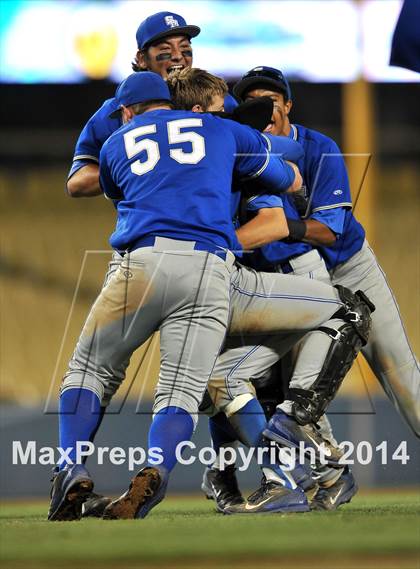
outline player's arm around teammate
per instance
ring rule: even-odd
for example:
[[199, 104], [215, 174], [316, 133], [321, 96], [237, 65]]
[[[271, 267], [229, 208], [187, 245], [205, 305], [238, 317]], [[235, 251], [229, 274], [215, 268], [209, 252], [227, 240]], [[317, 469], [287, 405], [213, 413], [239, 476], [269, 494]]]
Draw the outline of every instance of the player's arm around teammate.
[[288, 237], [289, 231], [286, 218], [282, 207], [270, 207], [260, 209], [255, 217], [247, 223], [236, 230], [237, 237], [243, 249], [246, 251], [258, 248], [273, 241], [279, 240]]

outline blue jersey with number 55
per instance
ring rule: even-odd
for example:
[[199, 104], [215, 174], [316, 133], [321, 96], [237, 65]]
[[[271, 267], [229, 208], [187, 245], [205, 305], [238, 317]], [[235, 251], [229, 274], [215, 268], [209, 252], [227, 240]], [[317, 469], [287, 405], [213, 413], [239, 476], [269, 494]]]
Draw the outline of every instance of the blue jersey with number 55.
[[116, 228], [110, 239], [111, 246], [120, 250], [127, 249], [140, 239], [147, 236], [156, 236], [193, 241], [233, 250], [241, 250], [233, 226], [231, 209], [232, 195], [231, 190], [233, 173], [239, 177], [260, 177], [265, 186], [278, 191], [286, 190], [294, 180], [294, 174], [290, 166], [277, 157], [270, 158], [261, 135], [249, 127], [207, 114], [199, 114], [187, 111], [154, 110], [135, 117], [112, 135], [103, 146], [100, 156], [100, 184], [106, 196], [117, 202], [118, 215]]
[[[73, 160], [69, 174], [68, 179], [81, 168], [86, 165], [92, 163], [98, 163], [101, 148], [104, 143], [111, 134], [120, 128], [122, 123], [120, 118], [110, 118], [110, 114], [116, 110], [120, 105], [115, 97], [105, 101], [102, 105], [87, 122], [80, 134], [76, 144]], [[230, 94], [226, 94], [225, 99], [225, 108], [226, 112], [231, 112], [238, 104]]]

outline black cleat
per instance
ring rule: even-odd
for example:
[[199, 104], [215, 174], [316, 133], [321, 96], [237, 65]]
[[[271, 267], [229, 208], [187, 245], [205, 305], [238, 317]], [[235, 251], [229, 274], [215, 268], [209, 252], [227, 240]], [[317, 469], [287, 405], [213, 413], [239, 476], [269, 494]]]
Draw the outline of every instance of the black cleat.
[[358, 491], [358, 487], [352, 473], [347, 466], [339, 479], [331, 486], [327, 488], [320, 487], [315, 494], [310, 504], [310, 510], [325, 510], [332, 511], [337, 509], [341, 505], [350, 502], [352, 498]]
[[287, 488], [281, 484], [273, 481], [268, 481], [263, 477], [262, 483], [259, 489], [249, 497], [245, 504], [239, 505], [230, 505], [225, 508], [224, 514], [267, 513], [278, 513], [309, 512], [309, 505], [305, 493], [298, 487], [294, 490]]
[[87, 495], [86, 500], [82, 505], [82, 517], [95, 517], [102, 518], [103, 513], [107, 505], [111, 503], [112, 499], [92, 492]]
[[277, 410], [262, 433], [265, 437], [278, 443], [289, 447], [298, 449], [303, 445], [304, 453], [310, 456], [314, 452], [315, 460], [319, 460], [323, 464], [327, 464], [332, 467], [339, 468], [341, 459], [343, 455], [342, 451], [323, 438], [319, 431], [311, 424], [301, 425], [292, 417], [279, 410]]
[[228, 465], [224, 470], [220, 470], [212, 468], [206, 468], [204, 472], [201, 488], [206, 495], [208, 499], [214, 499], [216, 503], [216, 507], [218, 511], [223, 513], [226, 507], [244, 504], [245, 501], [240, 492], [235, 472], [237, 471], [234, 465]]
[[51, 499], [48, 517], [48, 521], [65, 521], [80, 520], [82, 513], [82, 505], [86, 498], [92, 491], [94, 485], [86, 468], [82, 465], [75, 464], [75, 465], [66, 466], [63, 470], [56, 472], [52, 480]]
[[103, 514], [103, 518], [108, 520], [144, 518], [152, 508], [162, 501], [165, 495], [168, 481], [168, 475], [163, 470], [153, 467], [143, 467], [132, 480], [128, 490], [119, 498], [111, 502], [105, 509]]

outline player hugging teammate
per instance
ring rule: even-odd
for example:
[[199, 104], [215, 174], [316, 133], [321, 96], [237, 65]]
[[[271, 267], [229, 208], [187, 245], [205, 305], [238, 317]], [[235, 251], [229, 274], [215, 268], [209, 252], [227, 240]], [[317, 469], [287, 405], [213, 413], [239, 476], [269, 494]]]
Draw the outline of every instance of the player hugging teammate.
[[[86, 323], [63, 384], [60, 402], [60, 446], [69, 447], [79, 440], [91, 440], [98, 429], [107, 403], [124, 377], [131, 352], [160, 326], [162, 362], [149, 444], [164, 449], [164, 466], [147, 465], [133, 480], [128, 491], [115, 502], [100, 498], [97, 513], [105, 510], [105, 519], [143, 517], [164, 497], [169, 474], [175, 464], [174, 451], [177, 441], [190, 439], [200, 403], [220, 346], [225, 344], [208, 385], [215, 409], [211, 430], [215, 449], [237, 438], [249, 447], [267, 445], [262, 433], [284, 445], [294, 446], [302, 440], [312, 450], [327, 442], [331, 460], [317, 498], [322, 507], [322, 490], [352, 481], [340, 490], [343, 499], [335, 499], [336, 506], [352, 498], [355, 486], [350, 474], [337, 468], [340, 454], [328, 429], [318, 430], [318, 423], [360, 348], [367, 345], [371, 305], [365, 296], [299, 276], [282, 274], [282, 263], [264, 263], [272, 271], [263, 273], [234, 264], [230, 252], [269, 246], [271, 241], [288, 246], [297, 243], [315, 244], [327, 217], [307, 222], [290, 213], [294, 201], [274, 194], [297, 190], [303, 183], [297, 168], [266, 152], [294, 154], [294, 161], [305, 160], [290, 140], [258, 135], [255, 131], [220, 118], [195, 115], [189, 111], [220, 111], [228, 90], [222, 81], [200, 71], [180, 71], [192, 65], [190, 39], [200, 32], [175, 14], [159, 12], [142, 23], [137, 34], [138, 48], [136, 66], [158, 72], [164, 79], [172, 69], [178, 76], [169, 81], [176, 101], [184, 84], [206, 82], [210, 98], [203, 98], [205, 89], [186, 102], [187, 116], [172, 111], [166, 85], [146, 72], [130, 76], [117, 91], [117, 97], [106, 102], [82, 130], [68, 184], [71, 196], [96, 195], [103, 190], [116, 204], [119, 222], [110, 242], [116, 249], [105, 286]], [[227, 513], [308, 510], [305, 494], [309, 477], [300, 471], [293, 478], [278, 464], [264, 463], [264, 484], [246, 503], [237, 489], [233, 469], [218, 472], [216, 464], [206, 476], [206, 491], [217, 499], [218, 508]], [[156, 259], [163, 258], [168, 266], [166, 277], [179, 284], [170, 302], [191, 302], [189, 310], [200, 311], [201, 323], [196, 330], [184, 330], [182, 316], [170, 318], [158, 293], [150, 295], [144, 285], [131, 298], [132, 333], [115, 343], [115, 325], [120, 331], [119, 322], [101, 321], [100, 302], [115, 303], [117, 313], [122, 309], [121, 287], [134, 286], [137, 280], [147, 283]], [[313, 356], [314, 346], [323, 345], [324, 361], [309, 369], [306, 360], [295, 365], [290, 392], [268, 425], [248, 379], [262, 375], [309, 330], [316, 330], [303, 339]], [[49, 520], [80, 519], [83, 503], [94, 485], [84, 465], [62, 466], [55, 476]], [[207, 199], [193, 204], [199, 209], [202, 228], [197, 234], [197, 220], [177, 208], [180, 200], [166, 195], [159, 172], [163, 168], [173, 176], [173, 187], [182, 187], [186, 172], [202, 172], [193, 189], [208, 184]], [[247, 209], [256, 213], [235, 233], [225, 217], [212, 218], [215, 211], [234, 213], [245, 187], [241, 184], [230, 194], [212, 195], [212, 187], [230, 188], [232, 171], [239, 177], [254, 175], [263, 184], [251, 188], [259, 197], [249, 199]], [[212, 279], [213, 297], [200, 296], [204, 282], [197, 283], [198, 297], [192, 302], [188, 301], [183, 275], [199, 274], [203, 266], [211, 266], [205, 277]], [[166, 229], [153, 224], [148, 195], [152, 189], [163, 194], [163, 202], [171, 208], [159, 214], [169, 221]], [[291, 133], [276, 131], [276, 116], [288, 115], [290, 96], [284, 98], [285, 111], [276, 100], [270, 129], [274, 135]], [[208, 348], [205, 359], [192, 363], [193, 343], [203, 341]], [[205, 168], [211, 155], [222, 166], [216, 181]], [[258, 159], [245, 157], [233, 163], [219, 160], [235, 153], [260, 155]], [[329, 246], [341, 234], [339, 226], [327, 223]], [[298, 273], [300, 255], [289, 255], [287, 267]], [[143, 218], [148, 211], [150, 225], [140, 230], [134, 211]], [[108, 140], [101, 153], [101, 187], [98, 164], [102, 144], [121, 124], [121, 117], [125, 125]], [[124, 268], [136, 269], [133, 283], [123, 280]], [[137, 153], [144, 148], [147, 153], [146, 164], [137, 160]], [[264, 82], [261, 68], [252, 71], [259, 77], [255, 90]], [[178, 336], [188, 342], [185, 353], [176, 343]], [[319, 263], [320, 254], [310, 248], [312, 262]], [[335, 206], [344, 210], [345, 219], [351, 202]], [[261, 93], [275, 99], [280, 91]], [[160, 124], [166, 124], [166, 138], [162, 138]], [[313, 214], [334, 208], [319, 206]], [[226, 311], [227, 301], [234, 307], [230, 314]], [[178, 144], [187, 141], [192, 151]], [[147, 191], [141, 184], [148, 179]], [[221, 312], [215, 322], [214, 311]], [[222, 144], [226, 132], [226, 149]]]

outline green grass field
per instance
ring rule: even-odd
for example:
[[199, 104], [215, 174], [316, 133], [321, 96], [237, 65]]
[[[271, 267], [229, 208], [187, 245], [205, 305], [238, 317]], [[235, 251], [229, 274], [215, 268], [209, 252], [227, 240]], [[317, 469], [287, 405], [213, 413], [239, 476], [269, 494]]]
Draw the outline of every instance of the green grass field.
[[91, 568], [177, 567], [182, 568], [198, 567], [239, 568], [274, 567], [354, 569], [373, 568], [420, 568], [420, 492], [402, 492], [360, 492], [354, 502], [333, 513], [310, 513], [306, 514], [225, 516], [215, 513], [212, 503], [200, 497], [170, 497], [144, 520], [108, 521], [89, 519], [78, 522], [45, 522], [47, 503], [15, 503], [3, 504], [0, 515], [1, 566], [8, 568], [66, 568], [70, 567]]

